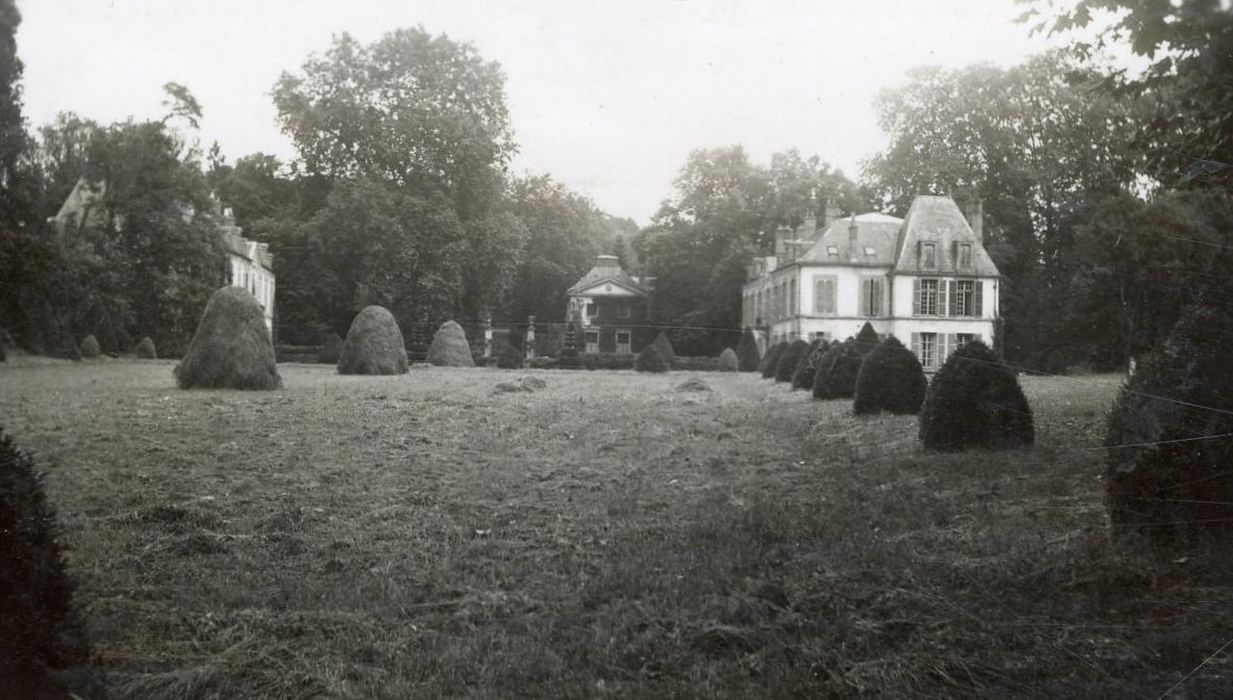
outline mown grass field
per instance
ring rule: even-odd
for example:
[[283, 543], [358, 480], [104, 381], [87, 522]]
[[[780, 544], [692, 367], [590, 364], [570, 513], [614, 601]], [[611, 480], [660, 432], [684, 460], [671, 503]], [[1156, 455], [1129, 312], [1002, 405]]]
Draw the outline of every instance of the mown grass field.
[[[286, 388], [276, 392], [178, 391], [168, 361], [67, 363], [14, 358], [0, 369], [0, 423], [46, 472], [98, 659], [118, 697], [387, 698], [454, 696], [505, 697], [1159, 697], [1177, 683], [1173, 698], [1233, 697], [1233, 665], [1224, 654], [1185, 677], [1233, 635], [1233, 587], [1203, 562], [1151, 555], [1142, 547], [1111, 543], [1103, 503], [1099, 441], [1118, 377], [1023, 379], [1037, 422], [1037, 447], [1018, 453], [928, 454], [915, 445], [915, 417], [854, 418], [848, 402], [818, 402], [753, 375], [421, 369], [395, 378], [340, 377], [324, 366], [281, 365]], [[541, 377], [547, 385], [534, 392], [494, 393], [496, 384], [523, 376]], [[678, 391], [689, 377], [703, 380], [711, 391]]]

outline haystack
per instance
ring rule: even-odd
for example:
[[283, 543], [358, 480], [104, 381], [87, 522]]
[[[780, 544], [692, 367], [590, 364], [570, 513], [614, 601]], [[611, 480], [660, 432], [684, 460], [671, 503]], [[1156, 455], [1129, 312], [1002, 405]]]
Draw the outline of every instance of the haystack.
[[333, 332], [329, 332], [323, 337], [321, 345], [318, 352], [318, 363], [325, 364], [337, 364], [341, 356], [343, 345], [343, 339]]
[[271, 390], [281, 386], [281, 379], [278, 373], [269, 329], [266, 325], [263, 311], [253, 296], [241, 288], [228, 286], [217, 290], [209, 300], [185, 355], [174, 371], [179, 388], [225, 388], [255, 390]]
[[157, 353], [155, 345], [151, 338], [147, 337], [143, 337], [141, 341], [136, 345], [135, 352], [138, 359], [157, 359]]
[[474, 363], [465, 333], [460, 325], [454, 321], [450, 320], [443, 323], [434, 336], [427, 355], [427, 361], [436, 366], [461, 367], [474, 367]]
[[408, 362], [404, 338], [398, 325], [392, 314], [383, 307], [373, 305], [365, 308], [355, 317], [347, 334], [337, 364], [337, 373], [347, 375], [386, 375], [401, 374], [408, 371]]
[[86, 359], [96, 359], [100, 357], [101, 353], [101, 348], [99, 343], [95, 336], [91, 334], [86, 336], [82, 341], [79, 347], [79, 351], [82, 357]]

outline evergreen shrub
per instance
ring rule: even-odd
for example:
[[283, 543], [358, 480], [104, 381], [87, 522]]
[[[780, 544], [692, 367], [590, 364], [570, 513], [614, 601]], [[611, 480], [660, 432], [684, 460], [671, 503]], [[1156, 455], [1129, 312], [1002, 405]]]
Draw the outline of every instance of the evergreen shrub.
[[635, 369], [639, 372], [661, 373], [667, 372], [669, 368], [668, 364], [661, 355], [656, 344], [650, 344], [643, 349], [638, 355], [635, 364]]
[[957, 451], [972, 448], [1010, 449], [1030, 446], [1034, 441], [1034, 428], [1031, 410], [1015, 374], [981, 340], [966, 344], [951, 354], [929, 385], [921, 410], [919, 434], [925, 448], [941, 451]]
[[892, 335], [865, 356], [858, 373], [855, 386], [853, 410], [858, 415], [885, 412], [900, 415], [919, 413], [928, 385], [923, 369], [916, 355]]

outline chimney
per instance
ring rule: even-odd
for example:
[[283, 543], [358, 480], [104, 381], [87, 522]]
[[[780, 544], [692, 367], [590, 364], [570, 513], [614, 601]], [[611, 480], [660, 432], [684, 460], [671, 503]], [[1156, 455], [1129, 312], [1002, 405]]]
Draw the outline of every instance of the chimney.
[[828, 203], [824, 210], [822, 226], [823, 230], [828, 229], [831, 224], [841, 218], [841, 211], [839, 208]]
[[806, 212], [803, 221], [801, 235], [797, 235], [799, 240], [815, 240], [817, 233], [817, 221], [815, 212], [811, 209]]
[[774, 253], [776, 257], [783, 257], [785, 250], [785, 244], [787, 237], [790, 233], [790, 229], [781, 225], [776, 229], [774, 239]]
[[977, 198], [968, 218], [970, 226], [975, 236], [976, 240], [983, 245], [983, 198]]
[[601, 254], [596, 257], [596, 267], [601, 268], [619, 268], [619, 259], [616, 255]]
[[855, 214], [853, 214], [850, 219], [848, 230], [849, 256], [851, 261], [856, 261], [860, 259], [859, 253], [858, 228], [855, 218]]

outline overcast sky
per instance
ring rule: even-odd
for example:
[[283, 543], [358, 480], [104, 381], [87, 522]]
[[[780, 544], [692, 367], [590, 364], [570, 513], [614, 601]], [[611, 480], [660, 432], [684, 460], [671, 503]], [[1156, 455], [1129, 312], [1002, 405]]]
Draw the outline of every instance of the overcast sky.
[[217, 141], [230, 160], [259, 150], [291, 159], [295, 149], [278, 130], [269, 92], [281, 71], [296, 70], [310, 53], [327, 49], [332, 34], [348, 32], [367, 43], [394, 28], [418, 25], [472, 43], [485, 58], [498, 61], [506, 72], [508, 101], [520, 151], [513, 170], [546, 173], [591, 198], [609, 212], [645, 223], [670, 193], [674, 175], [692, 149], [742, 143], [754, 158], [765, 163], [772, 152], [792, 147], [819, 156], [856, 178], [861, 162], [883, 146], [871, 102], [879, 89], [900, 84], [909, 67], [928, 64], [958, 66], [978, 62], [1009, 66], [1048, 47], [1012, 19], [1023, 10], [1011, 0], [595, 0], [329, 0], [17, 0], [24, 18], [18, 34], [18, 52], [25, 65], [25, 113], [32, 126], [49, 121], [60, 111], [73, 111], [101, 122], [163, 115], [161, 85], [170, 80], [185, 84], [204, 106], [203, 143]]

